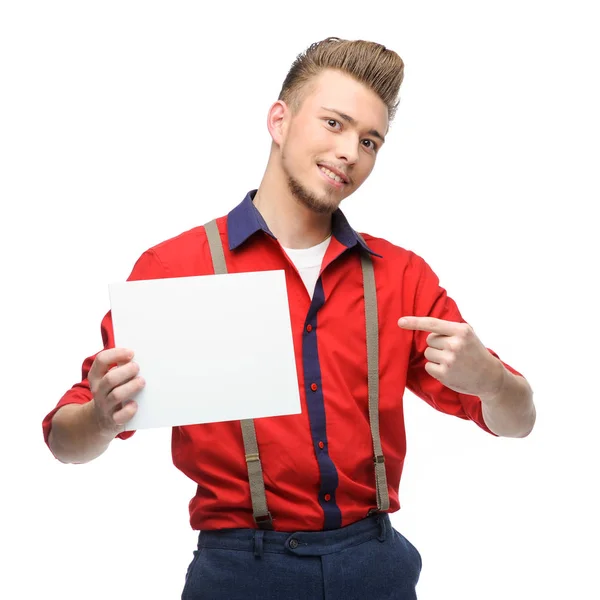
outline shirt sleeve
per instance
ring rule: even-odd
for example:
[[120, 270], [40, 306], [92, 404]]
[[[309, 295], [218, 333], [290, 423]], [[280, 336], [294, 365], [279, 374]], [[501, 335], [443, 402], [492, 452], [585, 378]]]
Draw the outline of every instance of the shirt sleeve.
[[[407, 382], [407, 388], [434, 408], [444, 413], [471, 420], [493, 436], [497, 435], [488, 428], [483, 418], [481, 400], [477, 396], [459, 393], [445, 386], [424, 370], [427, 359], [424, 354], [427, 347], [428, 332], [414, 331]], [[446, 290], [440, 286], [438, 278], [426, 262], [420, 257], [413, 255], [418, 275], [414, 312], [414, 316], [428, 316], [449, 321], [465, 323], [454, 300], [448, 296]], [[504, 366], [515, 375], [522, 375], [507, 364], [501, 361]], [[492, 355], [501, 360], [495, 352], [488, 348]]]
[[[89, 382], [87, 378], [97, 353], [87, 358], [82, 363], [82, 380], [75, 384], [65, 393], [51, 412], [46, 415], [42, 424], [44, 439], [47, 446], [53, 418], [58, 409], [67, 404], [83, 404], [90, 401], [92, 397]], [[168, 276], [165, 268], [153, 250], [148, 250], [142, 254], [135, 264], [127, 281], [143, 280], [164, 278]], [[115, 347], [111, 311], [109, 311], [101, 321], [101, 333], [104, 350]], [[135, 431], [124, 431], [116, 436], [122, 439], [126, 439], [132, 436]]]

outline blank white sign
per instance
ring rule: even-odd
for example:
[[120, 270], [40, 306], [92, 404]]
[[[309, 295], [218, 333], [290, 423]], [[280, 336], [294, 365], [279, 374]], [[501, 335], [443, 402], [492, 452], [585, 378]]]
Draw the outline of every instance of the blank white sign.
[[115, 345], [133, 350], [146, 385], [136, 398], [139, 405], [137, 413], [127, 425], [128, 430], [196, 424], [301, 413], [296, 365], [294, 355], [291, 324], [284, 270], [122, 282], [109, 285]]

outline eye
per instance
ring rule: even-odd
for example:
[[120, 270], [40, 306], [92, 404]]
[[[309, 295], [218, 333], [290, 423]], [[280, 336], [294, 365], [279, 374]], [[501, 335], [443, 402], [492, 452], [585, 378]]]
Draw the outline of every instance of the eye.
[[[328, 125], [332, 126], [333, 128], [335, 125], [335, 124], [340, 125], [340, 124], [337, 120], [333, 119], [328, 119], [327, 121]], [[330, 125], [333, 123], [334, 125]]]
[[373, 141], [369, 139], [365, 139], [364, 142], [368, 142], [372, 145], [370, 147], [373, 151], [377, 151], [378, 147]]

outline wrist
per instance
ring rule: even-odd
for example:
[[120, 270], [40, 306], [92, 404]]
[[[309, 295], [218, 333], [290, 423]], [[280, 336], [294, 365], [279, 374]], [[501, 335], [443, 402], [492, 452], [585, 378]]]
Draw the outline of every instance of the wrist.
[[489, 373], [486, 379], [487, 384], [484, 390], [479, 395], [481, 401], [490, 404], [494, 403], [501, 395], [506, 386], [507, 378], [509, 374], [500, 360], [490, 355], [492, 361]]

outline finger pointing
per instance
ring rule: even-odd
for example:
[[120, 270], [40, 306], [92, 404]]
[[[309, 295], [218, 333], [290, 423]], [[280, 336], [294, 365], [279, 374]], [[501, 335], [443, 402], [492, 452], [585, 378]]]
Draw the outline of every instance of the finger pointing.
[[444, 335], [453, 335], [457, 333], [460, 323], [451, 322], [431, 317], [406, 316], [399, 319], [398, 324], [402, 329], [424, 331]]

